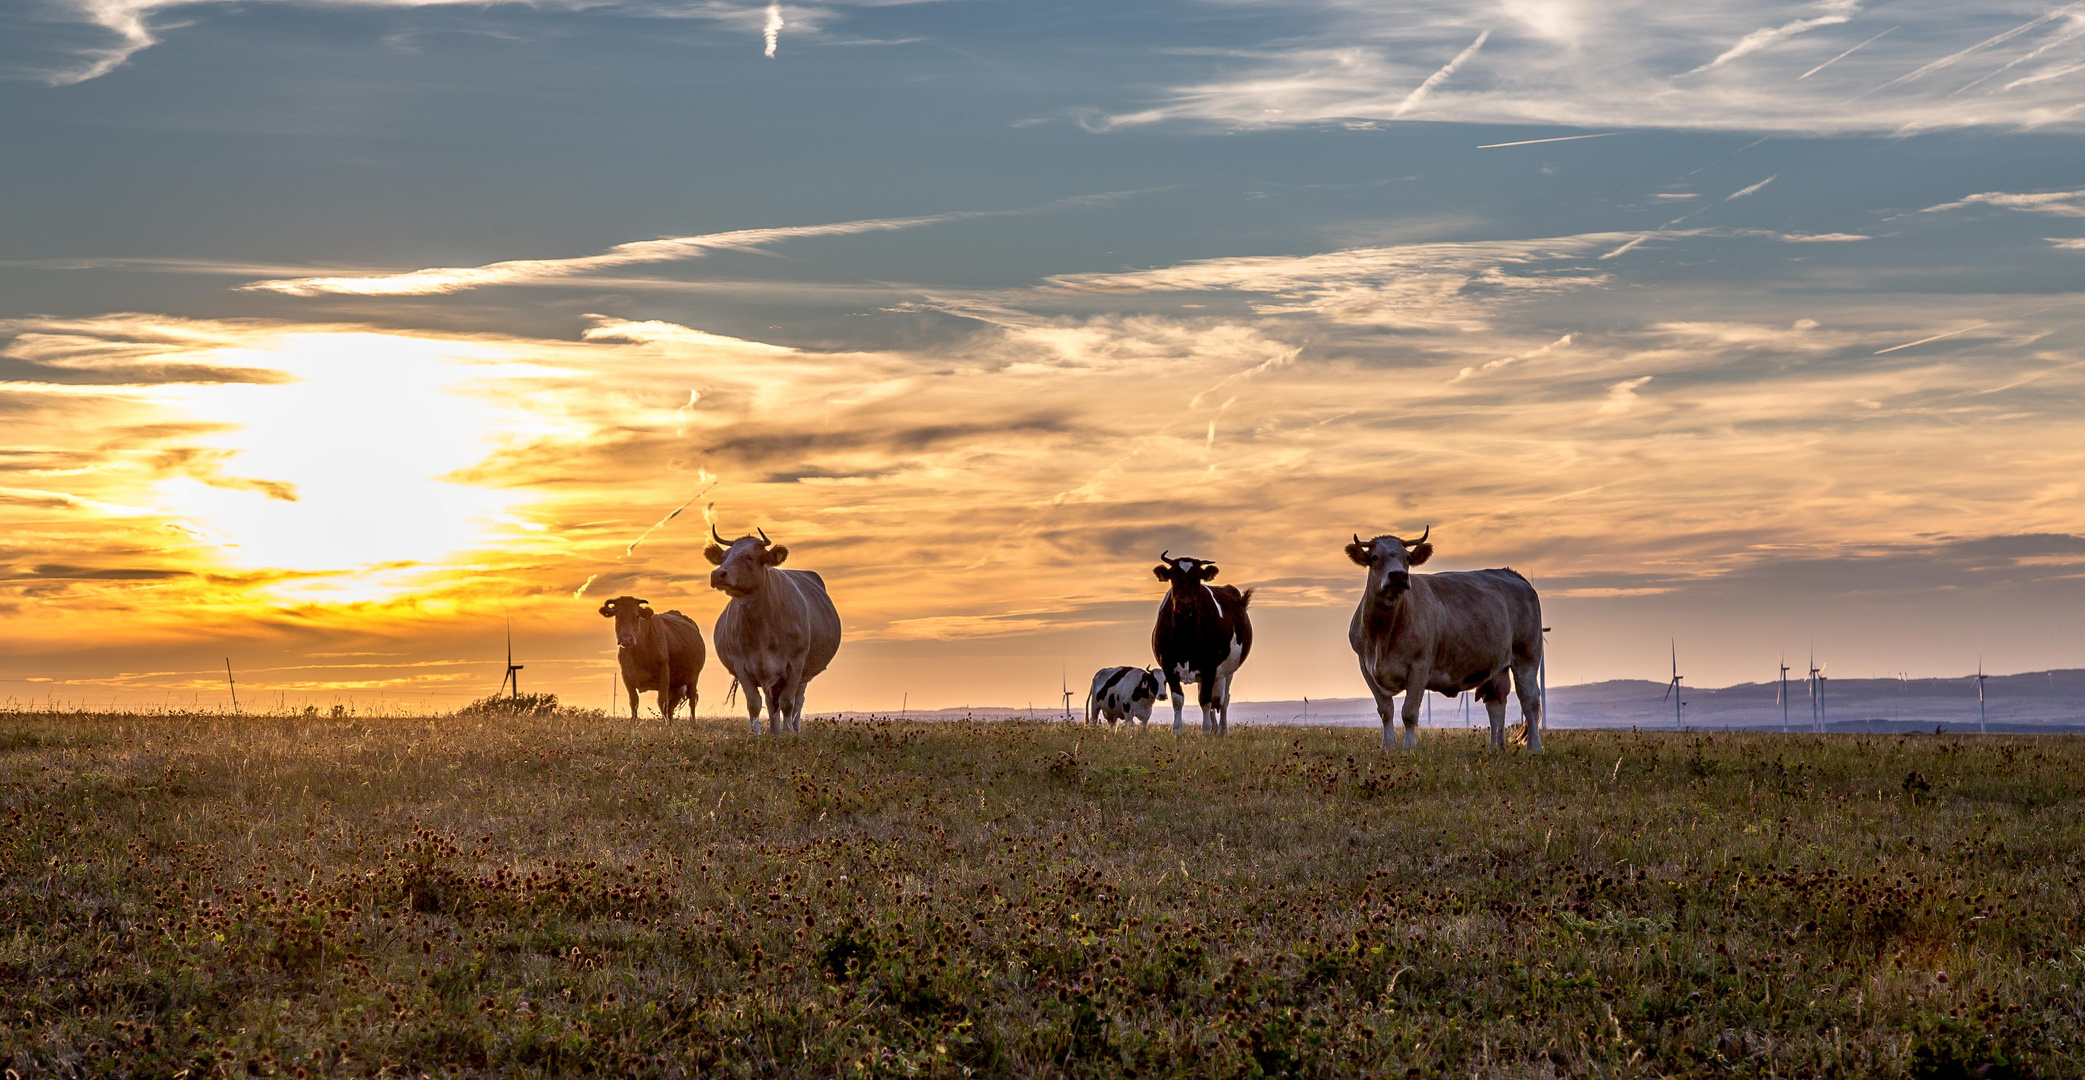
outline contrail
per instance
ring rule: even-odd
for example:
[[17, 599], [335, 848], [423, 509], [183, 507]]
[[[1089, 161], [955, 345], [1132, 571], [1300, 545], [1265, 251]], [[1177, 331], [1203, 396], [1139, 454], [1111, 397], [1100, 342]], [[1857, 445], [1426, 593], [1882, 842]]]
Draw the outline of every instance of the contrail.
[[1957, 96], [1995, 77], [2020, 65], [2037, 59], [2055, 47], [2077, 38], [2085, 29], [2075, 29], [2059, 34], [2038, 47], [2017, 57], [1995, 70], [1976, 79], [1953, 92], [1950, 96]]
[[1881, 355], [1941, 340], [1984, 327], [1992, 325], [1991, 321], [1984, 321], [1966, 327], [1876, 351], [1873, 355]]
[[1929, 73], [1952, 65], [1960, 60], [1990, 47], [2000, 44], [2057, 18], [2080, 6], [2085, 6], [2085, 0], [2078, 1], [2053, 10], [2035, 19], [1964, 49], [1932, 62], [1914, 71], [1884, 83], [1858, 96], [1855, 100], [1919, 78]]
[[592, 574], [585, 581], [573, 594], [573, 599], [577, 600], [581, 598], [599, 576], [598, 574]]
[[1796, 81], [1803, 80], [1846, 57], [1862, 48], [1899, 28], [1899, 26], [1894, 26], [1857, 44], [1800, 75]]
[[1632, 249], [1647, 240], [1651, 234], [1647, 233], [1635, 238], [1615, 249], [1600, 256], [1599, 259], [1604, 260], [1616, 257]]
[[1777, 179], [1778, 174], [1774, 174], [1763, 180], [1741, 189], [1726, 197], [1725, 202], [1732, 201], [1752, 194], [1762, 189]]
[[706, 470], [698, 474], [708, 482], [689, 499], [656, 523], [626, 547], [625, 552], [617, 558], [623, 558], [631, 553], [654, 532], [676, 518], [689, 506], [699, 499], [718, 483], [718, 479], [709, 475]]
[[[1995, 324], [1998, 320], [1988, 320], [1918, 340], [1879, 350], [1873, 354], [1878, 356], [1945, 339]], [[2006, 317], [2010, 319], [2021, 319], [2071, 306], [2071, 304], [2057, 304]]]
[[1405, 98], [1391, 114], [1393, 119], [1401, 116], [1418, 103], [1435, 87], [1449, 78], [1467, 61], [1475, 55], [1488, 39], [1489, 29], [1485, 28], [1473, 42], [1442, 67], [1428, 77]]
[[1789, 38], [1823, 26], [1842, 24], [1851, 20], [1852, 13], [1794, 20], [1778, 27], [1764, 28], [1749, 33], [1736, 44], [1706, 64], [1685, 73], [1691, 75], [1714, 69], [1734, 60], [1769, 47]]
[[1475, 148], [1483, 149], [1512, 147], [1607, 137], [1625, 133], [1623, 132], [1609, 132], [1603, 133], [1539, 139], [1479, 145]]
[[265, 279], [238, 286], [239, 291], [269, 291], [302, 298], [322, 295], [381, 296], [441, 295], [492, 286], [540, 284], [624, 266], [698, 258], [718, 250], [757, 251], [767, 245], [791, 239], [845, 236], [900, 230], [982, 218], [1026, 215], [1064, 208], [1077, 208], [1120, 200], [1135, 191], [1072, 197], [1018, 209], [953, 212], [900, 218], [869, 219], [804, 226], [747, 229], [701, 235], [666, 237], [617, 245], [598, 255], [562, 258], [504, 261], [472, 267], [441, 267], [386, 274]]
[[785, 26], [780, 7], [779, 0], [771, 0], [766, 10], [766, 18], [763, 31], [765, 42], [765, 57], [772, 59], [776, 54], [780, 30]]

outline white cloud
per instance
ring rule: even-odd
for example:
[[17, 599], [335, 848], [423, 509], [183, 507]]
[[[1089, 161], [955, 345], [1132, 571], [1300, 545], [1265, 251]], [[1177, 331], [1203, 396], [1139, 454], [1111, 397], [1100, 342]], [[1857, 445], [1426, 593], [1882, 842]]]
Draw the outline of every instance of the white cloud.
[[[88, 81], [109, 73], [160, 40], [160, 17], [177, 8], [195, 9], [232, 4], [270, 3], [306, 7], [420, 9], [442, 7], [481, 9], [497, 5], [570, 11], [605, 10], [646, 17], [707, 20], [761, 34], [767, 56], [774, 57], [778, 34], [785, 24], [782, 4], [770, 1], [764, 8], [723, 0], [457, 0], [55, 0], [59, 7], [70, 10], [82, 21], [108, 31], [115, 41], [84, 53], [81, 62], [72, 68], [46, 73], [47, 80], [57, 86]], [[828, 0], [819, 6], [789, 6], [786, 23], [794, 32], [815, 33], [838, 16], [835, 8], [926, 2], [932, 0]]]
[[698, 258], [718, 250], [751, 251], [791, 239], [845, 236], [900, 230], [969, 219], [1027, 214], [1057, 208], [1095, 205], [1122, 197], [1116, 193], [1066, 199], [1036, 207], [991, 211], [963, 211], [898, 218], [870, 219], [814, 225], [751, 229], [623, 243], [597, 255], [549, 259], [513, 260], [472, 267], [436, 267], [400, 273], [279, 278], [253, 281], [238, 288], [304, 297], [324, 295], [381, 296], [441, 295], [486, 287], [546, 284], [615, 268]]
[[[2065, 54], [2048, 50], [2080, 3], [2051, 10], [2022, 0], [1968, 6], [1943, 0], [1908, 0], [1888, 7], [1889, 23], [1867, 19], [1853, 2], [1673, 4], [1652, 0], [1620, 0], [1600, 5], [1563, 0], [1516, 0], [1502, 5], [1509, 22], [1493, 26], [1500, 8], [1441, 0], [1403, 0], [1393, 3], [1323, 0], [1301, 5], [1241, 0], [1209, 0], [1230, 7], [1261, 6], [1284, 23], [1263, 48], [1210, 55], [1199, 76], [1175, 81], [1145, 103], [1128, 106], [1092, 125], [1105, 128], [1169, 121], [1196, 121], [1242, 128], [1413, 120], [1596, 127], [1700, 128], [1822, 134], [1985, 126], [2010, 129], [2078, 124], [2077, 91]], [[1419, 60], [1458, 47], [1489, 29], [1484, 49], [1414, 101], [1409, 88], [1438, 72]], [[2022, 78], [1970, 87], [1943, 85], [1930, 75], [1952, 67], [1985, 75], [2018, 68]]]
[[1697, 74], [1717, 68], [1737, 59], [1768, 48], [1797, 35], [1826, 26], [1848, 23], [1858, 9], [1858, 3], [1844, 3], [1831, 5], [1840, 9], [1838, 13], [1803, 19], [1795, 19], [1776, 27], [1760, 28], [1746, 35], [1730, 48], [1707, 63], [1686, 74]]
[[2072, 218], [2085, 218], [2085, 190], [2030, 193], [1987, 192], [1969, 195], [1957, 200], [1925, 208], [1922, 213], [1934, 213], [1981, 205], [2025, 212]]

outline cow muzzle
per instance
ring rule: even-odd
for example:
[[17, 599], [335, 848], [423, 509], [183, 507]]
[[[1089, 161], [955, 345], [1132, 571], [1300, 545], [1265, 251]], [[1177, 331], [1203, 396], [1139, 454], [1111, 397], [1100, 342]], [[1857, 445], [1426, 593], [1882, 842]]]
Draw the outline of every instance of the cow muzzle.
[[749, 594], [750, 590], [734, 586], [724, 568], [719, 567], [710, 574], [710, 585], [713, 589], [724, 592], [734, 598], [742, 597]]
[[1384, 574], [1382, 589], [1386, 594], [1394, 596], [1403, 594], [1411, 589], [1411, 574], [1407, 571], [1397, 571]]

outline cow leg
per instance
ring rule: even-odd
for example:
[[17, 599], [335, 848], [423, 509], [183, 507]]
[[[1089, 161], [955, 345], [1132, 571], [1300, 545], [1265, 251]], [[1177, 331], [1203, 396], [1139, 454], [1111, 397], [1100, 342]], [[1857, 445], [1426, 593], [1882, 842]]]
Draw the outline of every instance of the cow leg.
[[762, 706], [762, 690], [754, 684], [741, 681], [741, 687], [748, 712], [750, 733], [756, 735], [761, 734], [760, 721]]
[[768, 735], [780, 735], [784, 729], [788, 705], [791, 699], [785, 683], [780, 681], [767, 689]]
[[1528, 746], [1531, 753], [1542, 752], [1541, 731], [1546, 718], [1542, 715], [1538, 663], [1524, 660], [1516, 663], [1513, 668], [1513, 679], [1527, 731]]
[[684, 696], [688, 706], [691, 722], [697, 718], [697, 709], [699, 701], [699, 694], [695, 684], [691, 683], [684, 687]]
[[1401, 712], [1404, 729], [1403, 746], [1408, 749], [1415, 749], [1418, 742], [1417, 731], [1425, 693], [1425, 679], [1421, 678], [1413, 682], [1404, 695]]
[[641, 691], [634, 687], [626, 684], [630, 711], [630, 718], [634, 721], [639, 719], [640, 701]]
[[801, 721], [804, 704], [807, 692], [807, 681], [799, 677], [797, 680], [790, 710], [790, 730], [792, 734], [801, 734]]
[[1213, 705], [1217, 691], [1215, 674], [1203, 674], [1198, 680], [1198, 703], [1202, 719], [1202, 730], [1205, 735], [1216, 735], [1215, 716]]
[[1385, 751], [1393, 751], [1399, 748], [1393, 734], [1395, 727], [1393, 717], [1397, 714], [1395, 692], [1382, 690], [1375, 687], [1369, 679], [1371, 692], [1376, 701], [1380, 721], [1382, 726], [1381, 749]]
[[679, 689], [669, 683], [658, 690], [658, 699], [663, 720], [670, 721], [677, 710], [679, 702]]
[[1167, 681], [1174, 717], [1172, 730], [1175, 735], [1184, 734], [1183, 714], [1185, 701], [1183, 687], [1177, 675], [1169, 672]]
[[1502, 751], [1506, 748], [1505, 725], [1505, 712], [1506, 680], [1505, 673], [1501, 672], [1499, 677], [1480, 687], [1478, 694], [1485, 706], [1489, 720], [1491, 748]]

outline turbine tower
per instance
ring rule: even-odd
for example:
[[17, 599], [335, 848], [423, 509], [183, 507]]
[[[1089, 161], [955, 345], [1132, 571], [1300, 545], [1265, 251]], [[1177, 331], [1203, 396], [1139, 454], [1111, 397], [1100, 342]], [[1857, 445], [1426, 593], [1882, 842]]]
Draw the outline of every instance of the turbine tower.
[[1810, 656], [1807, 680], [1812, 708], [1813, 732], [1823, 733], [1821, 690], [1819, 681], [1822, 669], [1816, 662], [1813, 649]]
[[1973, 676], [1977, 689], [1979, 705], [1979, 730], [1981, 734], [1988, 734], [1985, 715], [1985, 682], [1988, 677], [1983, 671], [1981, 658], [1980, 656], [1978, 672]]
[[1068, 686], [1068, 672], [1061, 668], [1060, 677], [1060, 683], [1063, 706], [1064, 720], [1069, 721], [1073, 718], [1070, 709], [1070, 705], [1073, 695]]
[[1676, 649], [1676, 638], [1672, 643], [1672, 675], [1667, 687], [1666, 696], [1674, 702], [1676, 729], [1684, 732], [1682, 709], [1684, 703], [1682, 699], [1682, 676], [1677, 672]]
[[1783, 718], [1782, 731], [1787, 734], [1789, 730], [1789, 704], [1787, 692], [1787, 674], [1791, 669], [1785, 662], [1785, 656], [1777, 657], [1777, 663], [1779, 667], [1779, 688], [1777, 694], [1777, 703], [1783, 707]]
[[518, 672], [524, 669], [524, 665], [514, 664], [513, 657], [511, 635], [511, 619], [507, 627], [507, 655], [505, 673], [500, 687], [502, 691], [507, 690], [511, 681], [512, 687], [512, 697], [518, 700], [519, 695], [518, 680]]

